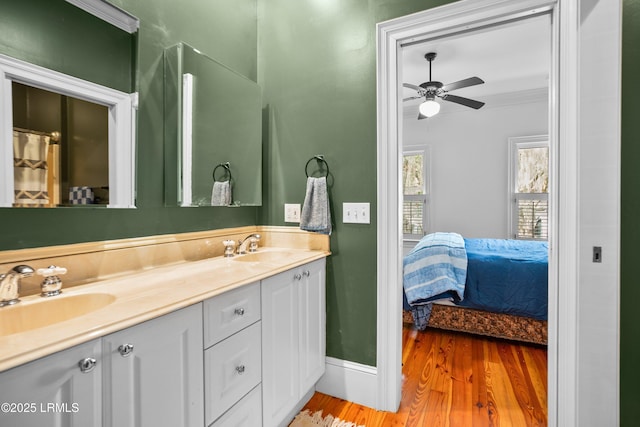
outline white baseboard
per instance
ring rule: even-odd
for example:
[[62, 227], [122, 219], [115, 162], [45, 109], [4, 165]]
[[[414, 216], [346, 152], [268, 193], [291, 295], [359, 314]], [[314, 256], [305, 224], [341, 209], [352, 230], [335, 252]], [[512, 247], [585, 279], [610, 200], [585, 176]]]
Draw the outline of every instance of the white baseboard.
[[316, 386], [316, 391], [375, 409], [377, 400], [377, 368], [353, 362], [327, 357], [325, 373]]

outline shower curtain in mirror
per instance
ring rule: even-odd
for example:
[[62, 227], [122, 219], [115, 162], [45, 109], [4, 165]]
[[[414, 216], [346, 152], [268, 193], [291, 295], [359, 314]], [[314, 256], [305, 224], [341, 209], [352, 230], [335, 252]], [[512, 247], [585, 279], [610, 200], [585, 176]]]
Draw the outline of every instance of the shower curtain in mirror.
[[49, 199], [47, 187], [47, 156], [50, 138], [47, 136], [13, 130], [13, 137], [14, 163], [14, 187], [15, 195], [14, 206], [29, 207], [43, 207], [49, 205]]

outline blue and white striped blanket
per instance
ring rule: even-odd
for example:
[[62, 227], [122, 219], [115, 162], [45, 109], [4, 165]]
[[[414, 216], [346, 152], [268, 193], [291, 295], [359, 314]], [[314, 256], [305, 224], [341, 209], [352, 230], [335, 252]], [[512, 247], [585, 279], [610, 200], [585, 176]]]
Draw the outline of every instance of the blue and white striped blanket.
[[424, 318], [416, 326], [425, 327], [430, 313], [430, 306], [421, 307], [430, 301], [448, 297], [452, 298], [456, 301], [461, 301], [464, 297], [464, 293], [467, 269], [467, 257], [464, 240], [460, 234], [439, 232], [426, 235], [403, 259], [404, 275], [403, 285], [406, 298], [410, 306], [414, 307], [421, 306], [417, 313], [414, 309], [414, 318], [417, 314]]

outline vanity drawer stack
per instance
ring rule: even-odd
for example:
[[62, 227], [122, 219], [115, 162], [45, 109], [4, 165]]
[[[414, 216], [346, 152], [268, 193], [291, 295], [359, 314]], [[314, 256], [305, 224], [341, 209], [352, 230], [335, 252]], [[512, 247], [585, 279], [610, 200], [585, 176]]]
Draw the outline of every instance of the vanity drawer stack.
[[261, 395], [261, 310], [260, 283], [256, 282], [225, 293], [205, 301], [203, 307], [204, 314], [205, 418], [205, 425], [215, 427], [230, 423], [239, 426], [262, 426]]

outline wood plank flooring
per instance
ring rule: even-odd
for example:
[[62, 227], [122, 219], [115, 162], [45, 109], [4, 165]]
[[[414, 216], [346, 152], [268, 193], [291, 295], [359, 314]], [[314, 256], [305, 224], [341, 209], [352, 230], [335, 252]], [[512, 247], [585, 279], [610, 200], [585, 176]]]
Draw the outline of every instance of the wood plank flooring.
[[405, 325], [403, 332], [403, 370], [404, 380], [400, 408], [397, 413], [379, 411], [319, 393], [315, 394], [305, 407], [313, 412], [322, 409], [324, 415], [330, 414], [343, 420], [368, 427], [421, 427], [432, 426], [455, 427], [461, 426], [498, 427], [547, 426], [547, 351], [544, 347], [521, 344], [432, 329], [422, 332]]

